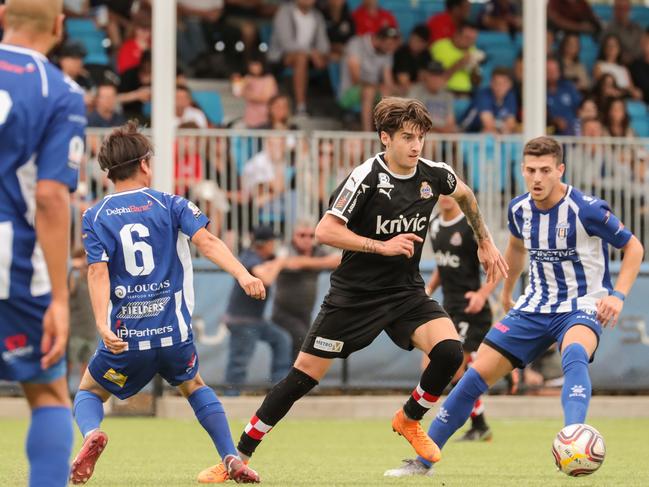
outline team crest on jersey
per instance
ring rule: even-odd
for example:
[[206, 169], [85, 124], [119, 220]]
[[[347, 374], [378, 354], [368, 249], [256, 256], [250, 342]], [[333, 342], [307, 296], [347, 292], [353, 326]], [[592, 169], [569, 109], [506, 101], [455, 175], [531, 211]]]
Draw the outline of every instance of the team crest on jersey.
[[378, 173], [379, 180], [379, 184], [377, 186], [378, 190], [379, 188], [379, 193], [385, 194], [391, 200], [391, 192], [393, 188], [394, 190], [394, 185], [390, 183], [390, 178], [388, 174], [384, 173]]
[[457, 246], [461, 246], [463, 241], [462, 236], [460, 232], [455, 232], [451, 237], [449, 243], [452, 245]]
[[556, 234], [557, 238], [565, 240], [567, 238], [570, 227], [569, 223], [564, 222], [562, 222], [556, 225]]
[[423, 199], [428, 199], [432, 197], [433, 193], [432, 189], [430, 185], [427, 181], [423, 181], [421, 184], [420, 189], [420, 197]]

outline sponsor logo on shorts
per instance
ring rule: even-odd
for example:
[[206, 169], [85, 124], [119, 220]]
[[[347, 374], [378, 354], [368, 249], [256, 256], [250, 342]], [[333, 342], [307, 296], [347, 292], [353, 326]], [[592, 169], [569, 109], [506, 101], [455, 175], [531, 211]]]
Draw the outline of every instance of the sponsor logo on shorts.
[[344, 343], [345, 342], [333, 340], [320, 337], [316, 337], [313, 347], [316, 349], [334, 353], [338, 353], [342, 351]]
[[150, 210], [153, 206], [153, 202], [149, 199], [146, 204], [139, 206], [135, 205], [131, 205], [127, 207], [109, 208], [105, 211], [107, 216], [120, 215], [134, 213], [139, 213], [144, 212]]
[[9, 336], [4, 339], [4, 346], [7, 350], [2, 353], [2, 358], [5, 362], [9, 362], [13, 359], [28, 356], [33, 353], [34, 349], [33, 345], [27, 345], [27, 334], [18, 334], [16, 335]]
[[166, 281], [133, 285], [119, 285], [114, 288], [114, 293], [117, 298], [122, 299], [128, 295], [134, 294], [137, 295], [139, 294], [154, 293], [168, 289], [170, 286], [170, 280], [164, 280]]
[[128, 329], [124, 323], [119, 320], [118, 319], [115, 333], [121, 339], [153, 337], [161, 335], [168, 334], [173, 332], [173, 327], [169, 325], [157, 328], [133, 329]]
[[419, 212], [413, 217], [407, 218], [402, 215], [395, 219], [383, 219], [382, 215], [377, 215], [376, 224], [376, 229], [375, 233], [378, 235], [387, 235], [404, 232], [416, 232], [425, 230], [427, 225], [428, 219], [427, 217], [420, 217]]
[[497, 323], [492, 326], [499, 331], [503, 333], [507, 333], [510, 329], [509, 327], [504, 324], [500, 322]]
[[127, 380], [127, 376], [116, 371], [112, 367], [105, 372], [103, 378], [117, 385], [121, 388], [123, 388]]
[[157, 316], [165, 310], [166, 304], [170, 301], [171, 297], [164, 297], [153, 300], [132, 302], [120, 307], [122, 309], [116, 317], [122, 319], [134, 319], [154, 317]]
[[197, 359], [197, 356], [195, 352], [193, 352], [191, 358], [187, 364], [186, 373], [190, 373], [193, 368], [195, 367]]

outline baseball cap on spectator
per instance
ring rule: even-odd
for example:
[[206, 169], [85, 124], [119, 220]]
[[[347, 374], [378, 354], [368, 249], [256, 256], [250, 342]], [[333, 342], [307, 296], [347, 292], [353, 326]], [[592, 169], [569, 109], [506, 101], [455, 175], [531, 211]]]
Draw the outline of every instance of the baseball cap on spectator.
[[423, 70], [429, 73], [441, 75], [445, 72], [444, 68], [442, 64], [435, 60], [430, 60], [426, 65]]
[[83, 44], [77, 41], [69, 40], [62, 44], [57, 53], [59, 58], [76, 58], [81, 59], [85, 58], [87, 52]]
[[380, 29], [377, 33], [377, 37], [384, 39], [396, 39], [400, 38], [400, 33], [398, 29], [394, 27], [389, 26], [385, 26]]
[[267, 225], [263, 225], [256, 227], [253, 231], [253, 239], [255, 243], [261, 243], [277, 239], [278, 235], [274, 232], [273, 228]]

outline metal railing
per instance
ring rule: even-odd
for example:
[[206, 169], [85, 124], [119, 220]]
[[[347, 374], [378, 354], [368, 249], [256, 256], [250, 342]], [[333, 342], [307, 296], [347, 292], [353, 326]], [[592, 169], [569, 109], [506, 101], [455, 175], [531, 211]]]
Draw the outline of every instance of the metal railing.
[[[328, 131], [282, 131], [209, 129], [205, 130], [179, 130], [175, 146], [174, 191], [195, 202], [211, 219], [211, 231], [218, 235], [235, 251], [248, 244], [251, 229], [262, 223], [271, 225], [287, 240], [296, 221], [307, 219], [315, 222], [327, 206], [330, 195], [352, 168], [382, 150], [376, 133]], [[605, 138], [561, 138], [566, 160], [566, 182], [585, 192], [607, 200], [614, 211], [645, 244], [649, 243], [649, 227], [646, 197], [649, 193], [649, 139]], [[508, 237], [506, 208], [512, 197], [526, 191], [521, 171], [523, 140], [521, 136], [499, 136], [460, 134], [428, 135], [422, 156], [428, 159], [447, 162], [476, 193], [481, 209], [498, 245], [502, 248]], [[79, 236], [79, 220], [83, 210], [111, 190], [111, 185], [99, 168], [95, 158], [101, 142], [110, 130], [89, 129], [87, 133], [87, 158], [81, 169], [80, 184], [75, 200], [75, 235]], [[613, 259], [619, 258], [619, 252], [613, 252]]]

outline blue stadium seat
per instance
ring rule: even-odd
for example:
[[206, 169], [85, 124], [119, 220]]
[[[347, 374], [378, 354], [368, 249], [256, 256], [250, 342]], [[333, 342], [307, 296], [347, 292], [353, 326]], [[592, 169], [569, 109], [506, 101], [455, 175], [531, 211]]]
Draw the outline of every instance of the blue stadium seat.
[[340, 62], [330, 62], [327, 67], [329, 78], [330, 84], [334, 93], [337, 99], [339, 95], [340, 86], [341, 78], [341, 67]]
[[647, 115], [647, 107], [644, 102], [635, 100], [626, 100], [626, 108], [629, 115], [631, 119], [646, 117]]
[[579, 57], [580, 61], [584, 64], [587, 71], [592, 76], [592, 71], [598, 55], [599, 47], [590, 35], [586, 34], [580, 34], [580, 50]]
[[392, 10], [393, 14], [394, 14], [398, 24], [399, 30], [404, 40], [408, 38], [412, 30], [416, 25], [422, 21], [419, 14], [417, 10], [411, 9], [404, 9], [402, 8], [398, 10]]
[[592, 7], [594, 12], [598, 18], [604, 22], [608, 22], [612, 19], [613, 13], [612, 5], [608, 4], [593, 4]]
[[479, 49], [487, 50], [493, 47], [499, 48], [506, 47], [512, 48], [515, 46], [512, 46], [513, 42], [511, 36], [507, 33], [488, 31], [480, 31], [477, 38], [476, 45]]
[[649, 8], [645, 6], [637, 5], [632, 6], [630, 15], [631, 19], [639, 24], [645, 28], [649, 27]]
[[93, 20], [84, 18], [71, 18], [65, 20], [65, 29], [69, 36], [74, 38], [90, 33], [100, 32], [100, 29], [98, 29]]
[[646, 116], [644, 117], [633, 118], [631, 121], [631, 125], [637, 137], [649, 137], [649, 118]]
[[192, 98], [205, 114], [210, 122], [215, 125], [220, 125], [223, 121], [224, 113], [220, 94], [214, 91], [202, 90], [200, 91], [192, 91]]
[[516, 58], [517, 52], [510, 46], [505, 47], [503, 46], [496, 47], [492, 47], [485, 51], [487, 55], [487, 62], [495, 67], [507, 67], [511, 69], [513, 66]]
[[471, 104], [471, 99], [467, 98], [455, 98], [454, 101], [454, 112], [455, 118], [458, 123], [462, 121], [465, 116], [468, 109]]
[[106, 37], [104, 33], [100, 31], [86, 33], [74, 38], [83, 44], [87, 52], [84, 62], [86, 64], [108, 65], [111, 62], [106, 53], [105, 43]]

